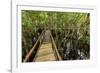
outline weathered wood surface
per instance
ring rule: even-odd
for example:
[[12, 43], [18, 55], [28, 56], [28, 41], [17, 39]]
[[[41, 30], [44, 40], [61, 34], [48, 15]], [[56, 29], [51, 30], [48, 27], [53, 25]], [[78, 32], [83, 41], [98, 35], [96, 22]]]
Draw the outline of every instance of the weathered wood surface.
[[38, 62], [39, 61], [52, 61], [56, 60], [56, 58], [54, 54], [54, 52], [52, 48], [52, 44], [50, 43], [44, 43], [46, 44], [42, 44], [36, 55], [34, 59], [34, 61]]

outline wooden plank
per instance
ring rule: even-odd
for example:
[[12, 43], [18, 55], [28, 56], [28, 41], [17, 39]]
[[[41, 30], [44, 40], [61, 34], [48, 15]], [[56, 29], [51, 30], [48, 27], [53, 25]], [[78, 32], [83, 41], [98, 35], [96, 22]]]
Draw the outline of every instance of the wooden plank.
[[37, 57], [35, 60], [36, 62], [43, 61], [55, 61], [56, 59], [54, 55], [54, 53], [50, 53], [52, 54], [49, 54]]
[[54, 51], [52, 49], [52, 43], [48, 43], [46, 44], [42, 44], [36, 55], [36, 58], [35, 56], [34, 61], [38, 61], [36, 62], [41, 61], [52, 61], [56, 60], [56, 58], [54, 54]]

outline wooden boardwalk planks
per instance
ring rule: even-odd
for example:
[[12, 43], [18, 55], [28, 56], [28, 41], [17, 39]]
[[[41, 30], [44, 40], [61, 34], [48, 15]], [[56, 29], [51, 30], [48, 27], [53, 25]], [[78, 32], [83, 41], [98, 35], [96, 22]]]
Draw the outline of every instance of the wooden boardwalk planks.
[[52, 43], [50, 42], [48, 43], [42, 44], [39, 49], [34, 59], [34, 61], [38, 62], [39, 61], [52, 61], [56, 60], [56, 58], [54, 54], [54, 52], [52, 48]]

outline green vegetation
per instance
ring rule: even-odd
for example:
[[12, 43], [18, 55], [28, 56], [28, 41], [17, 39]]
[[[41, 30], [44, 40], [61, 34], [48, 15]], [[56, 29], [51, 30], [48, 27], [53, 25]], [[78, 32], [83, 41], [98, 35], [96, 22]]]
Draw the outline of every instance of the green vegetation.
[[70, 60], [74, 59], [72, 60], [79, 59], [89, 59], [90, 57], [90, 27], [89, 29], [90, 25], [90, 14], [88, 13], [69, 12], [54, 12], [38, 11], [22, 10], [22, 48], [23, 58], [24, 60], [25, 56], [34, 45], [41, 33], [44, 29], [48, 29], [51, 30], [53, 38], [54, 38], [57, 48], [63, 60]]

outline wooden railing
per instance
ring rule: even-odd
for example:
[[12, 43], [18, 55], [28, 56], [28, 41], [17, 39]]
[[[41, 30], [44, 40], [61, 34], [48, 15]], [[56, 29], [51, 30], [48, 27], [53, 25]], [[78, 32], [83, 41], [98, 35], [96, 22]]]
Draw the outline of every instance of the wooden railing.
[[[26, 56], [23, 62], [27, 62], [28, 61], [32, 54], [32, 51], [33, 53], [36, 48], [37, 50], [39, 49], [35, 47], [38, 45], [38, 42], [40, 46], [41, 45], [43, 38], [42, 38], [44, 34], [45, 31], [43, 31], [38, 39], [32, 48]], [[55, 56], [57, 60], [62, 60], [62, 59], [58, 51], [54, 40], [51, 33], [50, 33], [52, 45]]]
[[50, 34], [51, 36], [52, 46], [55, 53], [55, 58], [56, 56], [57, 60], [62, 60], [62, 59], [58, 51], [54, 40], [51, 33]]
[[41, 45], [42, 39], [42, 38], [44, 31], [43, 31], [38, 39], [32, 48], [26, 56], [23, 62], [27, 62], [30, 57], [31, 56], [33, 51], [36, 49], [39, 49], [37, 48], [36, 47], [39, 42]]

